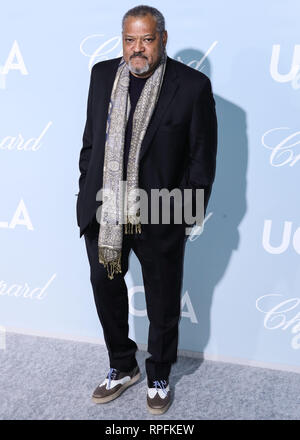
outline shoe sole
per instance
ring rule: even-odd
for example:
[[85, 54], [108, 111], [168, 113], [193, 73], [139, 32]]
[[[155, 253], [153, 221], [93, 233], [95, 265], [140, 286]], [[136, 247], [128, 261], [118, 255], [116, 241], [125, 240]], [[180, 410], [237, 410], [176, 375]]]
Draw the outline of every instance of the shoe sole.
[[148, 409], [151, 414], [162, 414], [166, 412], [170, 406], [171, 405], [171, 401], [169, 401], [167, 405], [162, 408], [153, 408], [150, 406], [149, 405], [147, 400], [147, 405]]
[[138, 374], [134, 376], [131, 380], [127, 382], [114, 393], [108, 396], [104, 397], [98, 397], [92, 396], [92, 401], [95, 403], [106, 403], [115, 399], [120, 396], [125, 389], [132, 385], [139, 380], [141, 376], [141, 372], [138, 373]]
[[162, 414], [166, 412], [171, 404], [171, 398], [169, 401], [164, 407], [160, 408], [151, 408], [153, 407], [149, 405], [148, 398], [147, 401], [147, 405], [148, 409], [151, 414]]

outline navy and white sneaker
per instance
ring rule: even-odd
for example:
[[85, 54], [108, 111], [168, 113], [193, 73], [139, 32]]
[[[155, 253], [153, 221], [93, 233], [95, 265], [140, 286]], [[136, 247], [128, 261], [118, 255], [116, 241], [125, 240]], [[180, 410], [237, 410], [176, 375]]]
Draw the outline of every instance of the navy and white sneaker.
[[140, 370], [138, 364], [134, 369], [128, 372], [122, 372], [119, 370], [112, 368], [111, 367], [107, 376], [103, 382], [97, 386], [92, 395], [92, 400], [96, 403], [105, 403], [115, 399], [127, 388], [132, 385], [140, 379], [141, 375]]
[[167, 379], [155, 380], [151, 380], [147, 379], [148, 384], [147, 401], [147, 405], [148, 409], [151, 414], [162, 414], [167, 411], [170, 405], [171, 401], [171, 396], [169, 385], [169, 380]]

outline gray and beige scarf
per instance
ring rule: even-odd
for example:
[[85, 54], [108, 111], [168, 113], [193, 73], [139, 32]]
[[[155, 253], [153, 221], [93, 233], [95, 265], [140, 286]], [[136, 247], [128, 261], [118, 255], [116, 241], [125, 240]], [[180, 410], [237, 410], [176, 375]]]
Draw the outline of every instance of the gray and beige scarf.
[[125, 130], [130, 111], [130, 100], [128, 91], [129, 85], [129, 68], [122, 56], [116, 74], [110, 98], [106, 130], [106, 137], [103, 174], [103, 187], [104, 203], [101, 207], [100, 224], [98, 240], [99, 262], [107, 268], [108, 278], [113, 279], [115, 273], [122, 272], [121, 265], [121, 258], [123, 231], [123, 224], [125, 224], [125, 234], [141, 233], [140, 210], [138, 198], [139, 155], [141, 144], [157, 102], [162, 84], [166, 65], [167, 56], [164, 50], [160, 63], [145, 83], [134, 112], [132, 126], [132, 134], [127, 167], [127, 181], [122, 186]]

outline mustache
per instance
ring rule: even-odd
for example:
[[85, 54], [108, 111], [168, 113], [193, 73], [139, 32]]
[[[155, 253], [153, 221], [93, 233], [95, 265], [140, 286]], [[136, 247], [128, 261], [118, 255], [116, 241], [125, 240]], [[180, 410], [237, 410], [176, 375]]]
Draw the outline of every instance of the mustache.
[[129, 58], [131, 59], [132, 58], [139, 57], [146, 58], [146, 59], [148, 58], [142, 55], [134, 55]]

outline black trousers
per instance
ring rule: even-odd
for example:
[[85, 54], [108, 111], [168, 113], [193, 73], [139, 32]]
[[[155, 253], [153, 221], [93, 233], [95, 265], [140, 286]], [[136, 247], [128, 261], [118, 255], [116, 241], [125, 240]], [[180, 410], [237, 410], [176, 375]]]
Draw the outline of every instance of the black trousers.
[[184, 252], [186, 239], [180, 240], [175, 252], [169, 253], [162, 253], [159, 249], [159, 244], [153, 240], [142, 238], [137, 234], [123, 234], [122, 263], [122, 273], [115, 274], [112, 280], [108, 278], [106, 269], [98, 260], [98, 244], [99, 224], [94, 216], [93, 220], [85, 231], [84, 236], [90, 267], [90, 277], [98, 316], [100, 320], [109, 357], [110, 367], [125, 371], [133, 369], [137, 364], [135, 354], [138, 348], [135, 342], [128, 337], [129, 332], [128, 315], [129, 310], [127, 287], [124, 278], [128, 269], [129, 254], [132, 248], [141, 265], [148, 319], [150, 323], [148, 337], [148, 352], [152, 355], [144, 361], [148, 380], [168, 379], [171, 370], [171, 366], [177, 359], [178, 336], [179, 328]]

